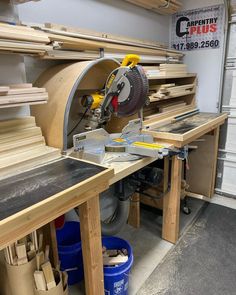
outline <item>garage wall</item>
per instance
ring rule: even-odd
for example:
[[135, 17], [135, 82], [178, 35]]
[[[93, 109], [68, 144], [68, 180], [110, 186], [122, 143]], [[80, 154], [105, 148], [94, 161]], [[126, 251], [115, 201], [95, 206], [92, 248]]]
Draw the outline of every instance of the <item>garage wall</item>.
[[54, 0], [42, 0], [38, 2], [29, 2], [18, 6], [19, 16], [22, 21], [29, 22], [35, 22], [42, 23], [49, 22], [84, 28], [93, 30], [100, 31], [128, 36], [136, 38], [141, 38], [160, 41], [168, 44], [169, 24], [169, 17], [161, 16], [128, 3], [121, 0]]
[[[160, 16], [122, 1], [110, 0], [42, 0], [38, 2], [29, 2], [25, 4], [14, 6], [5, 1], [0, 1], [0, 21], [15, 22], [19, 19], [24, 22], [30, 22], [39, 23], [50, 22], [110, 33], [133, 37], [159, 41], [168, 44], [169, 42], [169, 17]], [[0, 54], [0, 84], [28, 82], [33, 82], [44, 69], [57, 63], [58, 62], [39, 61], [30, 57], [24, 58], [19, 55], [4, 55]], [[0, 110], [0, 120], [13, 117], [29, 115], [29, 107], [18, 108]]]
[[[223, 54], [223, 37], [221, 41], [222, 46], [218, 49], [209, 49], [187, 52], [184, 60], [187, 65], [190, 72], [197, 73], [199, 82], [198, 88], [197, 99], [198, 105], [202, 111], [211, 112], [217, 112], [220, 92], [220, 78], [223, 65], [222, 66]], [[183, 11], [215, 5], [224, 4], [224, 0], [183, 0]]]

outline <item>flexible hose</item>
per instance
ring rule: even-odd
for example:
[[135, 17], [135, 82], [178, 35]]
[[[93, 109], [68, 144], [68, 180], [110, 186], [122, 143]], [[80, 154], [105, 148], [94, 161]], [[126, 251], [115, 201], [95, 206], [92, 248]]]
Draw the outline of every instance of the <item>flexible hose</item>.
[[114, 217], [111, 222], [107, 223], [103, 222], [101, 222], [102, 232], [103, 235], [115, 235], [121, 231], [124, 226], [127, 222], [129, 214], [130, 206], [130, 201], [129, 199], [125, 201], [119, 200], [118, 203], [116, 213]]

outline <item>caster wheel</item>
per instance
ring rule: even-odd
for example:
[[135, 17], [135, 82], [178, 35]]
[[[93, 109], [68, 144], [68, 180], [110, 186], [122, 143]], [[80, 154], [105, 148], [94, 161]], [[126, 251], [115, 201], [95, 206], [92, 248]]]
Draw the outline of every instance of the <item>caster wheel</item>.
[[182, 210], [183, 213], [187, 215], [191, 214], [191, 209], [189, 207], [185, 206], [184, 206]]

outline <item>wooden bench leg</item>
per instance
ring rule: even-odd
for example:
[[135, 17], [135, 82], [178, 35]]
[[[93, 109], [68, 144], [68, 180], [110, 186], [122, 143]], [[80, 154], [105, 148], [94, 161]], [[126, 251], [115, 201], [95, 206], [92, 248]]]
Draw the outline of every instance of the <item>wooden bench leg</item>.
[[131, 201], [130, 208], [129, 216], [128, 220], [128, 224], [134, 227], [135, 228], [140, 228], [140, 197], [139, 193], [134, 193], [131, 198], [130, 203]]
[[170, 192], [164, 197], [163, 204], [163, 221], [162, 234], [162, 238], [172, 243], [176, 243], [178, 239], [179, 235], [179, 225], [180, 205], [181, 183], [182, 165], [182, 161], [178, 159], [178, 156], [172, 156], [171, 181], [171, 185]]
[[85, 278], [85, 286], [87, 295], [104, 295], [104, 287], [103, 266], [102, 249], [101, 236], [100, 213], [99, 200], [99, 196], [96, 196], [85, 203], [79, 206], [79, 210], [81, 233], [82, 247], [83, 255], [83, 259]]

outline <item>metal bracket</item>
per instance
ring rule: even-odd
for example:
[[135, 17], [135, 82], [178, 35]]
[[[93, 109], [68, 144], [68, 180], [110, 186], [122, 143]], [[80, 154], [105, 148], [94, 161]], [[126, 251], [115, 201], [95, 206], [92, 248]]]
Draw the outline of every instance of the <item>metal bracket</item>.
[[169, 155], [172, 156], [177, 155], [179, 160], [182, 160], [183, 161], [188, 158], [188, 146], [184, 146], [183, 148], [177, 149], [177, 148], [173, 150], [169, 150]]
[[178, 156], [178, 159], [183, 161], [187, 159], [188, 157], [188, 146], [184, 146], [184, 147], [180, 149], [180, 152]]
[[104, 48], [100, 48], [99, 50], [100, 54], [100, 58], [104, 58], [105, 54]]

